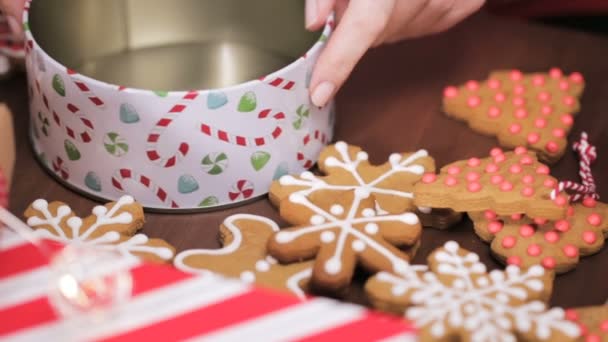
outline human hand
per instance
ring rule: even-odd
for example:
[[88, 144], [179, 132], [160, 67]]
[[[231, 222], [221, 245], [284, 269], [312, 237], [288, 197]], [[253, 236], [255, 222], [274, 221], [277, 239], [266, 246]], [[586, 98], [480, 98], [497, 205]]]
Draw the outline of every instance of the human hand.
[[23, 39], [23, 29], [21, 24], [23, 11], [25, 3], [25, 0], [0, 0], [0, 9], [5, 15], [10, 28], [13, 34], [18, 39]]
[[409, 38], [440, 32], [446, 30], [476, 11], [484, 4], [485, 0], [306, 0], [306, 29], [317, 30], [323, 26], [330, 13], [334, 10], [338, 24], [335, 31], [329, 40], [316, 65], [311, 80], [311, 101], [318, 107], [324, 106], [335, 94], [350, 74], [357, 63], [369, 48], [384, 43], [390, 43]]

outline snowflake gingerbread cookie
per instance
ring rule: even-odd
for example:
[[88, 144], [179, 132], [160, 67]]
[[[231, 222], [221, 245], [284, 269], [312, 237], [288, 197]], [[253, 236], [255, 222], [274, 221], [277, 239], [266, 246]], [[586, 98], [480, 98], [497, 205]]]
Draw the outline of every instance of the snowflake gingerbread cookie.
[[576, 72], [565, 76], [560, 69], [554, 68], [547, 73], [539, 73], [523, 74], [520, 70], [506, 71], [499, 71], [491, 73], [488, 80], [480, 83], [472, 80], [459, 87], [449, 86], [444, 90], [443, 108], [447, 115], [467, 122], [472, 129], [481, 133], [498, 137], [500, 145], [511, 148], [518, 146], [525, 146], [537, 152], [542, 160], [551, 163], [560, 159], [567, 147], [567, 137], [573, 124], [573, 117], [580, 109], [579, 98], [584, 90], [584, 80], [581, 74]]
[[551, 193], [557, 186], [557, 180], [549, 175], [550, 169], [538, 161], [534, 152], [529, 151], [523, 147], [518, 147], [512, 152], [504, 152], [499, 148], [492, 149], [488, 158], [481, 159], [477, 158], [454, 162], [442, 168], [440, 174], [428, 173], [423, 176], [421, 181], [416, 184], [414, 190], [414, 203], [419, 206], [439, 208], [448, 208], [461, 212], [492, 210], [500, 215], [510, 215], [516, 213], [523, 213], [535, 218], [558, 219], [564, 219], [569, 200], [565, 194], [560, 194], [552, 198]]
[[142, 207], [130, 196], [123, 196], [116, 201], [100, 206], [94, 207], [91, 215], [83, 219], [75, 215], [69, 206], [60, 202], [48, 202], [42, 199], [35, 200], [24, 213], [28, 225], [34, 229], [37, 236], [41, 238], [57, 241], [69, 245], [81, 245], [108, 250], [115, 251], [126, 257], [137, 257], [146, 261], [161, 262], [170, 262], [174, 255], [174, 248], [162, 239], [149, 239], [145, 234], [135, 234], [144, 225], [144, 215]]
[[509, 216], [498, 216], [492, 211], [468, 213], [473, 222], [476, 233], [484, 240], [491, 243], [492, 252], [502, 262], [523, 267], [539, 264], [558, 273], [563, 273], [575, 267], [578, 263], [580, 256], [587, 256], [598, 252], [604, 245], [604, 241], [608, 234], [608, 205], [589, 197], [582, 202], [575, 204], [568, 208], [567, 217], [559, 220], [532, 219], [519, 213]]
[[371, 278], [366, 284], [365, 289], [372, 302], [377, 307], [403, 313], [419, 327], [421, 340], [426, 341], [446, 340], [487, 341], [514, 341], [518, 339], [529, 341], [564, 341], [575, 340], [580, 334], [578, 326], [566, 319], [564, 310], [557, 308], [547, 309], [545, 303], [550, 295], [553, 276], [538, 265], [524, 271], [512, 265], [504, 271], [496, 270], [488, 273], [477, 255], [462, 248], [454, 241], [450, 241], [429, 256], [429, 266], [411, 266], [399, 275], [382, 272]]
[[398, 214], [408, 211], [416, 211], [423, 225], [442, 229], [450, 226], [460, 221], [462, 214], [443, 209], [418, 208], [413, 205], [413, 188], [415, 183], [419, 181], [424, 173], [435, 172], [435, 162], [424, 149], [413, 153], [392, 153], [387, 162], [381, 165], [373, 165], [368, 162], [368, 154], [359, 147], [340, 142], [327, 147], [321, 152], [318, 162], [318, 167], [325, 176], [319, 176], [307, 171], [297, 176], [287, 175], [274, 182], [270, 188], [269, 195], [271, 202], [278, 206], [283, 199], [296, 192], [315, 200], [315, 198], [337, 197], [343, 192], [360, 188], [372, 194], [376, 200], [378, 213]]
[[265, 217], [246, 214], [237, 214], [226, 218], [220, 228], [220, 241], [224, 247], [220, 249], [193, 249], [184, 251], [175, 256], [174, 265], [179, 269], [190, 273], [219, 274], [226, 276], [239, 278], [245, 282], [292, 293], [304, 300], [312, 270], [312, 262], [301, 262], [284, 265], [280, 264], [267, 253], [267, 242], [271, 235], [280, 230], [275, 222]]
[[306, 195], [295, 192], [280, 202], [280, 215], [294, 226], [274, 233], [268, 242], [268, 253], [282, 263], [291, 263], [306, 260], [315, 259], [312, 275], [312, 285], [317, 289], [333, 291], [344, 289], [350, 283], [356, 266], [360, 265], [372, 272], [382, 271], [401, 272], [407, 265], [406, 260], [410, 260], [418, 246], [421, 234], [421, 226], [416, 215], [410, 212], [394, 215], [379, 215], [375, 209], [375, 200], [371, 194], [363, 189], [359, 189], [342, 193], [336, 198], [318, 198], [313, 202]]

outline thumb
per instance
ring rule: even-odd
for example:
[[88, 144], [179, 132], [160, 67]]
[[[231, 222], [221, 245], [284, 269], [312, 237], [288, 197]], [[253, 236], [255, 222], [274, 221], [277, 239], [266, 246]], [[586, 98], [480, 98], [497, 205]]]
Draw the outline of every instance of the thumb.
[[22, 39], [24, 34], [22, 24], [21, 25], [25, 0], [0, 0], [0, 9], [6, 16], [8, 24], [12, 32], [17, 38]]

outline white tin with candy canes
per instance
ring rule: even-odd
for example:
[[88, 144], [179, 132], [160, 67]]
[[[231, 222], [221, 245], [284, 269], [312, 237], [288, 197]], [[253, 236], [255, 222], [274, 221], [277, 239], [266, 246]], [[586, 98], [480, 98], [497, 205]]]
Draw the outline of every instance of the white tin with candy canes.
[[125, 194], [132, 195], [147, 208], [179, 210], [207, 209], [233, 205], [266, 194], [271, 181], [287, 173], [298, 173], [313, 165], [322, 147], [332, 139], [333, 104], [319, 109], [310, 104], [308, 87], [312, 69], [332, 29], [333, 19], [329, 20], [322, 33], [310, 34], [303, 29], [303, 2], [274, 0], [250, 2], [236, 1], [124, 1], [31, 0], [27, 3], [24, 20], [31, 115], [31, 135], [34, 149], [45, 168], [63, 183], [76, 190], [98, 198], [114, 200]]

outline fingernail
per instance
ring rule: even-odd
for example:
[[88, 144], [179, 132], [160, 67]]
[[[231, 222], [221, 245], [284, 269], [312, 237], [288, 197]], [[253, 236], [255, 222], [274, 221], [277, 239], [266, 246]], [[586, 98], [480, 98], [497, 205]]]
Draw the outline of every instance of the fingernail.
[[333, 83], [325, 81], [319, 84], [314, 90], [311, 96], [311, 100], [314, 105], [320, 107], [325, 106], [330, 99], [334, 92], [336, 87]]
[[306, 0], [305, 9], [305, 24], [306, 28], [310, 28], [316, 22], [317, 16], [317, 0]]
[[23, 39], [23, 30], [21, 24], [14, 17], [10, 16], [7, 16], [7, 21], [12, 33], [19, 39]]

